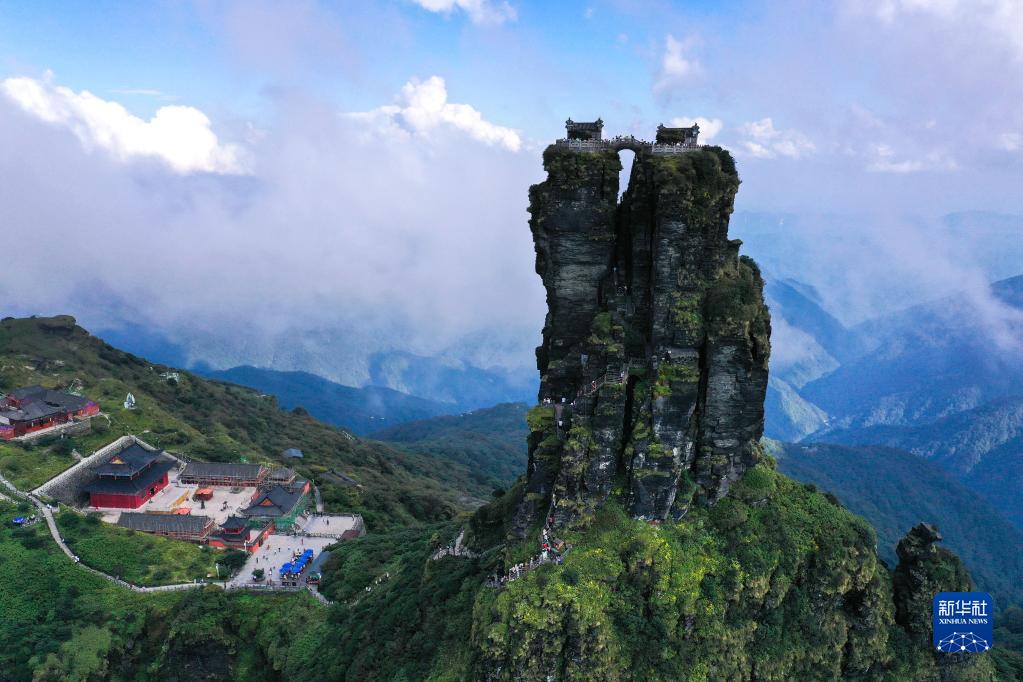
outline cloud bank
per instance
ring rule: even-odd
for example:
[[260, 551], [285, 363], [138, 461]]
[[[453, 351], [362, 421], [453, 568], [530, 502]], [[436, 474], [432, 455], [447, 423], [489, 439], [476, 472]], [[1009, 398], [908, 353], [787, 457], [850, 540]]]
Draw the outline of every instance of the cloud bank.
[[205, 172], [231, 174], [247, 173], [242, 149], [237, 145], [221, 143], [211, 128], [211, 120], [202, 112], [190, 106], [163, 106], [147, 121], [135, 116], [119, 103], [102, 99], [87, 91], [76, 92], [46, 80], [38, 80], [26, 77], [11, 77], [0, 82], [0, 92], [24, 110], [44, 122], [71, 130], [87, 149], [98, 149], [123, 160], [139, 157], [157, 158], [178, 173]]
[[[983, 281], [1020, 273], [1022, 222], [1000, 224], [996, 214], [953, 230], [940, 215], [973, 207], [1020, 214], [1018, 183], [1023, 170], [1023, 25], [1017, 3], [997, 0], [893, 0], [823, 4], [812, 11], [792, 1], [750, 3], [757, 21], [740, 21], [726, 8], [710, 11], [683, 4], [632, 12], [630, 2], [599, 6], [567, 41], [560, 26], [520, 20], [509, 3], [448, 0], [343, 6], [306, 1], [286, 7], [262, 1], [201, 4], [202, 35], [218, 41], [211, 80], [248, 93], [261, 135], [221, 115], [218, 105], [188, 106], [188, 87], [146, 76], [125, 84], [164, 88], [182, 98], [147, 119], [89, 92], [64, 88], [49, 79], [12, 78], [0, 83], [0, 204], [14, 233], [48, 235], [46, 240], [25, 239], [18, 258], [0, 276], [0, 302], [8, 313], [76, 312], [86, 323], [132, 321], [203, 341], [202, 354], [288, 367], [291, 348], [321, 349], [336, 362], [385, 347], [473, 356], [478, 363], [529, 365], [545, 307], [526, 223], [526, 187], [542, 178], [541, 158], [532, 141], [556, 138], [564, 118], [604, 115], [609, 131], [650, 135], [657, 123], [700, 124], [704, 140], [733, 150], [743, 182], [731, 231], [770, 273], [815, 283], [835, 312], [849, 323], [966, 286], [983, 299]], [[439, 26], [425, 11], [501, 30]]]
[[[384, 107], [370, 116], [354, 117], [304, 97], [275, 99], [278, 123], [251, 144], [249, 174], [208, 173], [209, 164], [173, 165], [172, 141], [180, 144], [180, 127], [145, 127], [148, 148], [73, 108], [79, 97], [58, 87], [14, 81], [39, 100], [0, 98], [1, 202], [11, 234], [46, 236], [21, 240], [19, 258], [5, 266], [0, 289], [5, 314], [75, 313], [84, 324], [100, 327], [132, 324], [186, 342], [201, 340], [207, 355], [279, 366], [300, 359], [284, 357], [292, 348], [323, 346], [323, 353], [352, 355], [334, 363], [335, 377], [358, 384], [367, 354], [392, 348], [427, 354], [455, 352], [481, 366], [529, 367], [543, 314], [543, 290], [531, 269], [533, 251], [526, 219], [526, 187], [543, 174], [539, 159], [513, 152], [520, 145], [513, 131], [484, 121], [471, 106], [447, 104], [442, 79], [408, 84], [394, 107]], [[139, 149], [167, 150], [166, 164], [138, 164]], [[94, 104], [116, 122], [124, 122], [120, 107]]]

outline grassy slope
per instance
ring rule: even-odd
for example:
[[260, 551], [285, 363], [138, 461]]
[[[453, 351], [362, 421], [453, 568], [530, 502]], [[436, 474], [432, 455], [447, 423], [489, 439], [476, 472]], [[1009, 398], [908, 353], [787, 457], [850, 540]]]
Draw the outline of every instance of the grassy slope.
[[527, 461], [526, 440], [528, 433], [525, 417], [529, 407], [524, 403], [506, 403], [460, 415], [445, 416], [405, 423], [372, 433], [371, 437], [392, 443], [403, 450], [442, 457], [465, 465], [471, 469], [482, 484], [493, 488], [508, 486], [525, 470]]
[[216, 562], [220, 562], [222, 575], [227, 575], [226, 565], [243, 564], [245, 556], [236, 550], [224, 552], [187, 542], [141, 533], [103, 523], [96, 516], [82, 517], [70, 511], [63, 511], [57, 518], [58, 526], [67, 544], [81, 559], [83, 563], [106, 573], [117, 576], [138, 585], [158, 585], [191, 582], [197, 578], [217, 578]]
[[73, 465], [75, 460], [70, 453], [63, 453], [47, 447], [39, 447], [23, 446], [17, 443], [0, 443], [0, 472], [17, 487], [23, 490], [31, 490]]
[[[87, 625], [96, 625], [115, 633], [119, 641], [128, 641], [141, 628], [144, 617], [141, 598], [84, 571], [69, 561], [56, 547], [42, 522], [24, 530], [14, 530], [9, 521], [17, 512], [13, 506], [0, 503], [0, 651], [0, 671], [16, 680], [31, 680], [33, 668], [41, 667], [47, 657], [62, 649], [74, 659], [71, 664], [83, 669], [93, 666], [98, 671], [102, 661], [89, 662], [90, 655], [74, 643]], [[169, 600], [162, 594], [148, 600], [153, 608], [163, 608]], [[88, 633], [87, 638], [96, 639], [95, 633]]]
[[146, 595], [129, 592], [87, 572], [67, 559], [54, 545], [43, 523], [26, 529], [13, 529], [9, 519], [28, 510], [0, 501], [0, 678], [6, 681], [107, 679], [128, 682], [202, 679], [255, 681], [279, 679], [279, 672], [289, 665], [299, 667], [303, 661], [316, 659], [316, 649], [325, 645], [320, 635], [328, 612], [308, 595], [226, 594], [218, 588]]
[[[109, 428], [74, 440], [78, 451], [88, 454], [121, 434], [136, 433], [152, 444], [201, 459], [225, 461], [253, 461], [292, 466], [317, 481], [329, 510], [362, 512], [371, 530], [446, 519], [488, 497], [490, 491], [467, 466], [416, 452], [403, 453], [381, 443], [360, 439], [308, 417], [281, 411], [274, 400], [244, 387], [205, 380], [183, 371], [179, 384], [158, 377], [166, 369], [115, 349], [76, 326], [71, 318], [7, 319], [0, 323], [0, 391], [34, 383], [62, 387], [78, 381], [85, 395], [98, 401], [110, 418]], [[47, 448], [1, 444], [0, 471], [12, 475], [17, 484], [29, 487], [40, 483], [72, 460]], [[358, 481], [362, 487], [349, 486], [321, 475], [332, 468]], [[291, 446], [304, 450], [305, 460], [282, 460], [280, 453]], [[123, 410], [122, 401], [129, 390], [138, 398], [138, 408], [133, 411]]]

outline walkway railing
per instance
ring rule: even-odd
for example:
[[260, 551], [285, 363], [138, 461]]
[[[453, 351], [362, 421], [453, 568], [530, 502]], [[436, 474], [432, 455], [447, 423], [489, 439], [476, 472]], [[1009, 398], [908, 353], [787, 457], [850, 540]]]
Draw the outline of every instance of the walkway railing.
[[492, 575], [487, 579], [486, 584], [491, 587], [499, 587], [524, 575], [530, 571], [544, 564], [561, 564], [572, 546], [566, 544], [563, 552], [552, 549], [551, 538], [555, 519], [554, 512], [556, 505], [556, 495], [552, 491], [550, 504], [539, 536], [541, 552], [527, 561], [514, 565], [502, 576]]
[[609, 370], [602, 376], [579, 389], [576, 397], [586, 397], [592, 394], [608, 383], [625, 383], [631, 369], [635, 364], [631, 361], [624, 364], [620, 371]]
[[630, 136], [617, 136], [613, 138], [597, 140], [580, 140], [564, 138], [557, 139], [555, 145], [566, 148], [572, 151], [589, 152], [593, 151], [612, 150], [620, 151], [621, 149], [644, 150], [656, 155], [662, 155], [679, 154], [699, 150], [706, 146], [690, 142], [676, 143], [663, 143], [651, 142]]
[[650, 150], [652, 154], [659, 155], [679, 154], [699, 150], [705, 146], [693, 143], [663, 144], [654, 143]]

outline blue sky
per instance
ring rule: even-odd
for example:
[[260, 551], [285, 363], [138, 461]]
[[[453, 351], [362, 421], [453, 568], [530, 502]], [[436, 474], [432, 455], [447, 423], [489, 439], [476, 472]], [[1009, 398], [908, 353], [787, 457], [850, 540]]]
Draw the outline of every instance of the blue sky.
[[[168, 102], [196, 107], [209, 116], [219, 134], [230, 136], [233, 127], [272, 125], [281, 96], [303, 96], [344, 111], [366, 111], [392, 101], [410, 78], [443, 77], [451, 101], [470, 104], [490, 122], [520, 131], [524, 139], [540, 143], [558, 134], [563, 118], [602, 115], [611, 129], [645, 134], [658, 122], [698, 116], [721, 122], [723, 132], [716, 141], [747, 153], [746, 173], [764, 180], [740, 198], [741, 207], [806, 209], [805, 191], [830, 193], [852, 174], [871, 191], [888, 192], [896, 173], [922, 203], [940, 200], [942, 210], [966, 207], [948, 200], [949, 186], [962, 187], [954, 172], [971, 163], [1015, 167], [1019, 120], [1008, 105], [1016, 88], [990, 93], [1000, 79], [985, 69], [1018, 69], [1023, 46], [1017, 8], [1005, 0], [983, 0], [977, 5], [956, 0], [873, 0], [830, 2], [529, 2], [513, 0], [394, 0], [390, 2], [310, 2], [6, 3], [0, 7], [0, 68], [7, 75], [41, 77], [50, 71], [54, 83], [118, 102], [145, 119]], [[980, 118], [1002, 117], [997, 131], [984, 119], [986, 139], [970, 160], [950, 149], [947, 138], [928, 139], [929, 131], [976, 124], [977, 98], [994, 96], [1001, 104], [984, 103]], [[1013, 209], [1000, 192], [959, 201]], [[827, 197], [831, 206], [849, 210], [856, 202], [839, 193]], [[813, 163], [819, 183], [804, 185], [806, 163]], [[791, 194], [774, 186], [780, 180], [796, 184]], [[906, 176], [923, 174], [931, 182], [906, 182]]]
[[[809, 252], [821, 282], [841, 306], [867, 308], [883, 303], [893, 282], [913, 282], [913, 291], [939, 291], [960, 280], [981, 281], [987, 274], [953, 238], [936, 238], [943, 213], [971, 210], [1023, 213], [1019, 191], [1023, 165], [1023, 6], [1009, 0], [787, 0], [736, 2], [453, 0], [397, 0], [378, 2], [80, 2], [0, 3], [0, 198], [8, 223], [22, 230], [44, 230], [75, 248], [31, 247], [0, 281], [0, 295], [14, 313], [74, 312], [93, 325], [131, 320], [170, 329], [188, 322], [190, 338], [207, 338], [205, 357], [224, 346], [215, 325], [256, 324], [267, 340], [298, 331], [344, 329], [350, 348], [370, 349], [381, 342], [417, 352], [462, 354], [477, 363], [529, 363], [544, 307], [526, 222], [527, 185], [543, 178], [539, 152], [562, 131], [563, 119], [603, 116], [607, 131], [651, 136], [657, 123], [700, 121], [705, 141], [723, 145], [735, 154], [743, 181], [736, 208], [784, 220], [788, 248]], [[270, 341], [245, 357], [258, 364], [281, 356]], [[754, 223], [744, 217], [732, 231], [738, 235]]]
[[[410, 2], [275, 6], [263, 3], [216, 4], [68, 2], [55, 11], [44, 4], [10, 3], [0, 7], [0, 42], [5, 72], [21, 75], [53, 71], [61, 84], [117, 99], [140, 115], [151, 115], [162, 100], [124, 92], [130, 90], [158, 90], [206, 111], [231, 111], [244, 116], [265, 116], [265, 90], [277, 87], [306, 87], [341, 106], [370, 108], [388, 99], [412, 76], [444, 75], [456, 92], [492, 117], [503, 117], [537, 137], [555, 132], [564, 114], [559, 111], [550, 122], [545, 111], [561, 107], [598, 110], [628, 104], [656, 109], [648, 97], [663, 26], [651, 36], [648, 13], [584, 3], [516, 3], [514, 21], [476, 24], [461, 11], [431, 12]], [[671, 11], [674, 16], [706, 17], [706, 7]], [[278, 31], [274, 19], [288, 15], [294, 17]]]

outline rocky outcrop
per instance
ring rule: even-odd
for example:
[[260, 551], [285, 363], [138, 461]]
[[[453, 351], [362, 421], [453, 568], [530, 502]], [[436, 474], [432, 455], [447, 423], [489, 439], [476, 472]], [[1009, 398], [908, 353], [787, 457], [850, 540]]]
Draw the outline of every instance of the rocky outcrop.
[[942, 538], [936, 526], [928, 523], [920, 523], [911, 529], [899, 542], [896, 551], [900, 561], [893, 575], [894, 594], [896, 609], [896, 622], [900, 625], [923, 646], [929, 646], [932, 626], [932, 601], [936, 593], [944, 591], [970, 591], [974, 588], [969, 574], [959, 558], [937, 544]]
[[971, 592], [975, 586], [963, 562], [953, 553], [937, 544], [943, 539], [936, 526], [928, 523], [920, 523], [912, 528], [900, 541], [896, 549], [899, 561], [893, 576], [893, 586], [896, 622], [908, 636], [912, 644], [920, 651], [930, 650], [940, 680], [992, 680], [991, 663], [986, 657], [934, 652], [931, 641], [932, 635], [933, 599], [939, 592]]
[[551, 145], [543, 156], [548, 179], [530, 189], [530, 224], [536, 248], [536, 268], [547, 290], [548, 312], [537, 358], [541, 375], [540, 406], [532, 412], [527, 489], [515, 521], [515, 533], [520, 536], [546, 512], [560, 525], [587, 518], [612, 492], [621, 494], [634, 517], [652, 520], [681, 517], [693, 502], [716, 502], [757, 458], [767, 380], [770, 325], [759, 272], [753, 261], [739, 256], [740, 242], [728, 239], [728, 223], [739, 181], [732, 157], [723, 148], [707, 147], [669, 156], [638, 151], [624, 197], [618, 202], [620, 161], [614, 150], [582, 152]]

